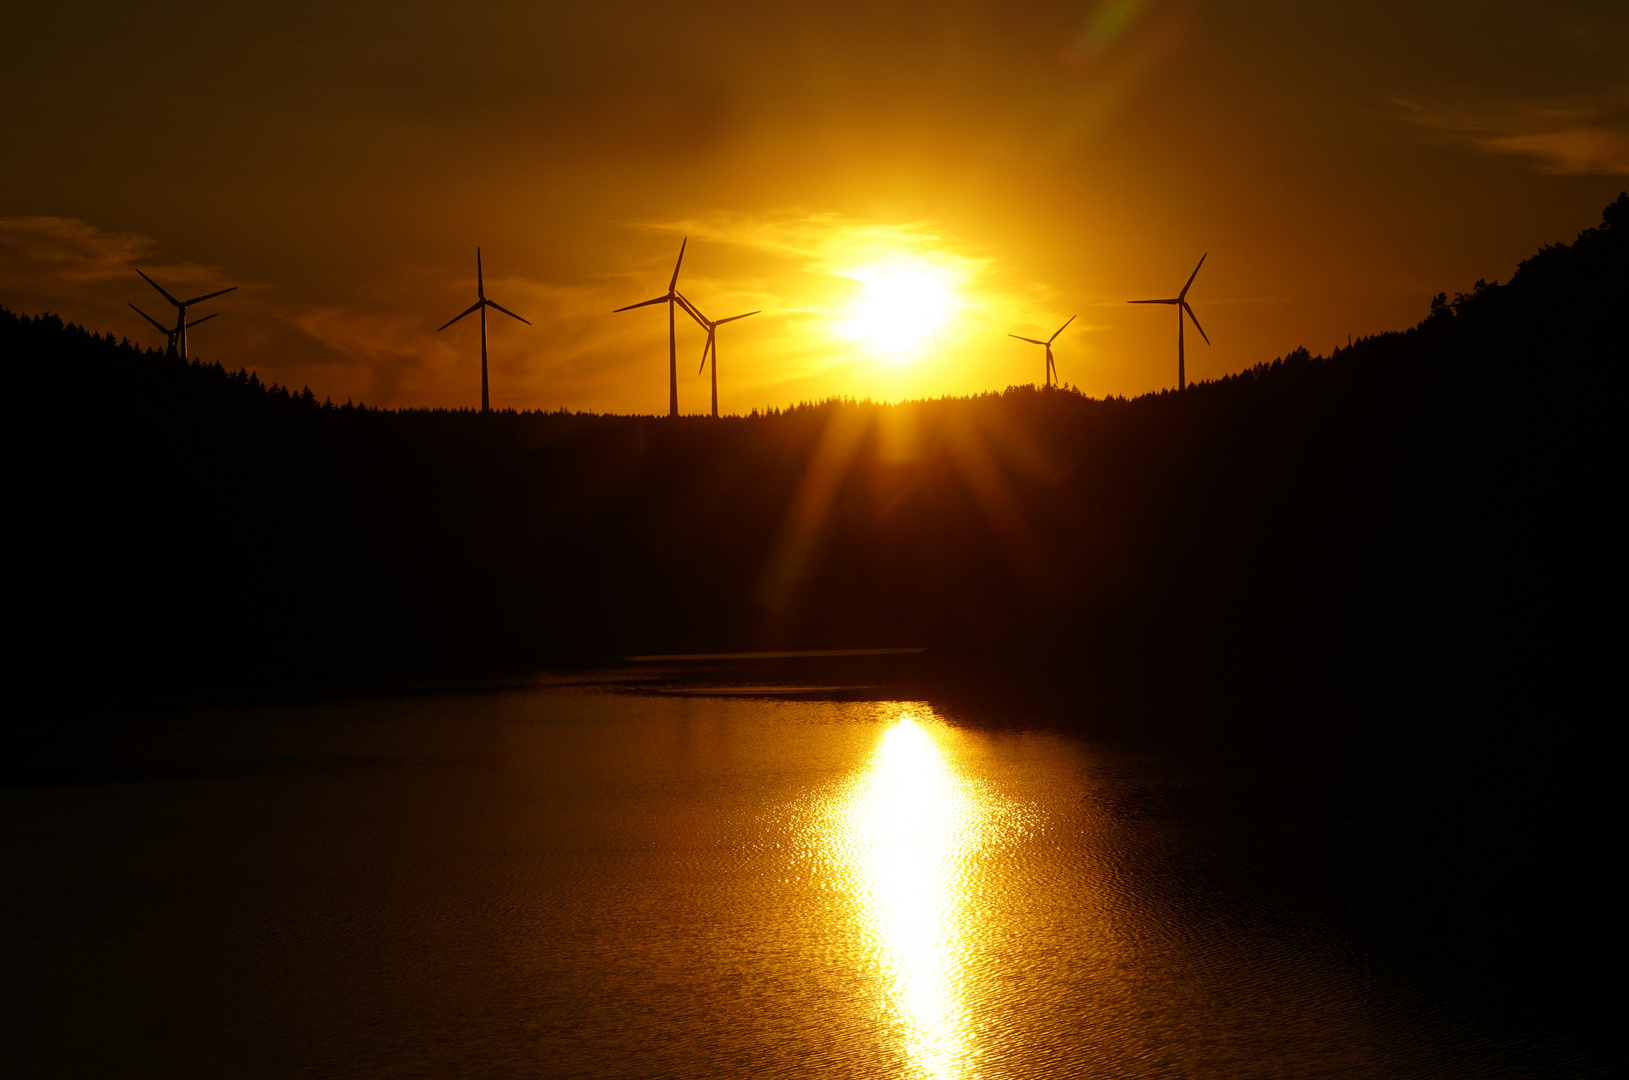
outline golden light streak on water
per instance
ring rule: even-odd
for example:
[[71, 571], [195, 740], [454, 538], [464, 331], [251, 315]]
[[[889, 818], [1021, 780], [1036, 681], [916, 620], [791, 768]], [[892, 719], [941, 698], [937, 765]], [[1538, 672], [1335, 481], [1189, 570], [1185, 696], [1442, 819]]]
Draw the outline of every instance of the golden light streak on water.
[[964, 925], [969, 899], [965, 865], [978, 843], [984, 812], [970, 784], [959, 774], [935, 735], [941, 725], [920, 707], [892, 706], [902, 711], [880, 740], [866, 768], [840, 800], [830, 839], [841, 873], [869, 937], [878, 978], [878, 1004], [900, 1034], [905, 1055], [918, 1075], [940, 1080], [964, 1080], [976, 1075], [963, 983], [968, 934]]

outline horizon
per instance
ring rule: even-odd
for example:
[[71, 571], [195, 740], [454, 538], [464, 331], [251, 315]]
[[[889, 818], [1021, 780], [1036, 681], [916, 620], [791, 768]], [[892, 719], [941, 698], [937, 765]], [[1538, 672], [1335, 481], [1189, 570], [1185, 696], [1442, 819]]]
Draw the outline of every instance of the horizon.
[[[1033, 382], [974, 390], [964, 393], [890, 399], [834, 394], [826, 397], [748, 407], [745, 411], [723, 412], [716, 418], [705, 412], [685, 412], [674, 418], [658, 411], [641, 413], [605, 412], [584, 409], [493, 407], [487, 413], [521, 416], [561, 416], [614, 419], [665, 420], [751, 419], [836, 406], [887, 408], [996, 398], [1015, 393], [1057, 393], [1093, 403], [1131, 403], [1175, 395], [1176, 387], [1163, 387], [1133, 395], [1106, 394], [1094, 396], [1067, 382], [1048, 386]], [[1193, 390], [1269, 369], [1278, 364], [1297, 359], [1322, 362], [1347, 349], [1390, 334], [1406, 332], [1408, 328], [1355, 338], [1345, 346], [1336, 345], [1330, 355], [1314, 354], [1302, 348], [1240, 370], [1197, 381], [1189, 379], [1186, 389]], [[477, 404], [383, 405], [349, 399], [340, 403], [310, 391], [320, 408], [349, 409], [383, 412], [410, 412], [483, 413]], [[149, 345], [83, 324], [68, 321], [55, 312], [14, 312], [0, 304], [0, 309], [20, 319], [57, 319], [66, 330], [76, 330], [151, 354], [164, 355], [163, 345]], [[258, 370], [194, 356], [186, 362], [193, 367], [217, 369], [230, 378], [241, 377], [258, 382], [267, 392], [303, 396], [311, 387], [296, 387], [262, 379]]]

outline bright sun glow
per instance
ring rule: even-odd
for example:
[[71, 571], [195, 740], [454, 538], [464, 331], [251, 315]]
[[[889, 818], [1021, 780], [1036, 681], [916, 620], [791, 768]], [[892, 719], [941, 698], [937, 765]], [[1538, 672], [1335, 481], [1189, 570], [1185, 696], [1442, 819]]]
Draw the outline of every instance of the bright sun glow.
[[899, 359], [912, 354], [951, 326], [959, 305], [956, 276], [950, 271], [917, 256], [876, 261], [841, 274], [858, 282], [861, 290], [840, 325], [841, 336], [866, 343], [879, 352]]

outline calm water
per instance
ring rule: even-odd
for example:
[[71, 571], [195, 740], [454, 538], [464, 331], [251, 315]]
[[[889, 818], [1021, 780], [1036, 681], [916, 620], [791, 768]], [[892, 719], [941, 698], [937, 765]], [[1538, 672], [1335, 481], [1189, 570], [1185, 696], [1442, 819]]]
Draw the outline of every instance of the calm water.
[[1072, 1077], [1430, 1077], [1590, 1075], [1585, 1063], [1546, 1030], [1470, 1004], [1452, 985], [1402, 968], [1315, 872], [1320, 830], [1340, 827], [1276, 800], [1215, 798], [1218, 779], [1154, 753], [1112, 749], [1066, 733], [949, 722], [924, 703], [773, 701], [546, 689], [148, 720], [142, 761], [127, 775], [2, 792], [7, 1074], [34, 1077]]

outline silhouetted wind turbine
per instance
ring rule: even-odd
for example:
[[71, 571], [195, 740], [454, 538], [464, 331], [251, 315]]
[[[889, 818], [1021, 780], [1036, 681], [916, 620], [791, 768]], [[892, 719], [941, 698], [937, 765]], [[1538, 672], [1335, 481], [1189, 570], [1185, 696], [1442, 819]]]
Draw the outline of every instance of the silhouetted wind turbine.
[[1053, 380], [1057, 378], [1055, 364], [1051, 347], [1052, 343], [1073, 320], [1075, 316], [1071, 316], [1048, 340], [1042, 341], [1011, 334], [1009, 336], [1025, 342], [1042, 345], [1045, 349], [1046, 374], [1045, 372], [1046, 386], [1050, 387]]
[[676, 294], [678, 302], [684, 306], [687, 311], [708, 333], [698, 374], [707, 367], [709, 351], [711, 352], [713, 364], [711, 382], [711, 415], [715, 418], [719, 417], [717, 383], [716, 330], [718, 326], [760, 313], [756, 311], [720, 319], [715, 321], [709, 320], [682, 294]]
[[678, 257], [668, 291], [661, 296], [616, 310], [612, 313], [618, 313], [641, 307], [667, 302], [669, 308], [670, 338], [670, 417], [678, 417], [676, 361], [676, 337], [674, 305], [683, 302], [679, 299], [676, 287], [677, 279], [687, 243], [687, 237], [681, 241], [681, 250]]
[[[144, 273], [137, 269], [138, 273], [176, 308], [178, 313], [176, 326], [173, 331], [165, 331], [169, 338], [166, 355], [188, 359], [186, 333], [187, 328], [205, 320], [201, 319], [188, 323], [186, 317], [187, 307], [235, 290], [238, 287], [231, 287], [183, 301], [177, 300]], [[157, 325], [156, 320], [148, 319]]]
[[[130, 304], [133, 309], [157, 329], [161, 333], [165, 335], [167, 342], [166, 355], [174, 354], [176, 350], [177, 330], [167, 327], [134, 305]], [[185, 328], [189, 329], [201, 323], [217, 317], [218, 312], [184, 324]]]
[[483, 413], [490, 411], [488, 383], [488, 353], [486, 307], [492, 307], [528, 325], [532, 325], [528, 321], [484, 296], [484, 282], [480, 250], [478, 246], [477, 253], [478, 281], [478, 299], [476, 303], [438, 329], [438, 333], [475, 311], [480, 310], [481, 346], [481, 409]]
[[1186, 294], [1204, 261], [1208, 255], [1208, 251], [1203, 256], [1177, 298], [1131, 301], [1127, 303], [1146, 304], [1168, 304], [1178, 306], [1179, 340], [1179, 391], [1184, 390], [1185, 380], [1183, 322], [1182, 316], [1185, 311], [1209, 346], [1208, 338], [1185, 299]]

